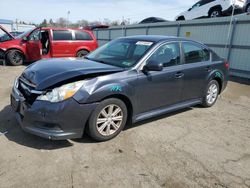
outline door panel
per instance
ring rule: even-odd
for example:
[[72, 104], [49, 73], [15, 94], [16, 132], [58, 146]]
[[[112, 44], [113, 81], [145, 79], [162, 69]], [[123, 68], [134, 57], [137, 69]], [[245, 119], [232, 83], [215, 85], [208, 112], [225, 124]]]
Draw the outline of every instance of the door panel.
[[53, 34], [52, 49], [53, 54], [51, 55], [54, 57], [74, 57], [74, 53], [73, 46], [74, 46], [73, 42], [72, 31], [70, 30], [53, 30]]
[[160, 46], [151, 56], [147, 61], [146, 64], [162, 64], [164, 67], [162, 71], [143, 71], [139, 72], [138, 77], [138, 83], [136, 89], [138, 105], [140, 109], [139, 113], [141, 113], [152, 110], [157, 108], [171, 105], [177, 103], [181, 100], [181, 93], [183, 81], [183, 77], [184, 75], [182, 71], [182, 65], [180, 65], [180, 52], [179, 43], [175, 42], [167, 43]]
[[140, 72], [138, 76], [138, 83], [136, 89], [137, 96], [137, 100], [139, 108], [140, 109], [138, 113], [141, 113], [149, 111], [160, 107], [167, 106], [174, 104], [180, 101], [181, 99], [181, 93], [183, 82], [183, 77], [180, 77], [178, 73], [181, 73], [182, 68], [183, 67], [179, 65], [179, 66], [172, 68], [165, 67], [164, 70], [159, 72], [151, 72], [147, 74]]
[[193, 99], [201, 98], [203, 95], [204, 90], [207, 76], [211, 70], [211, 68], [212, 70], [210, 58], [211, 59], [209, 51], [199, 44], [194, 42], [183, 42], [182, 45], [184, 60], [185, 64], [183, 65], [184, 81], [183, 83], [182, 98], [183, 101]]
[[34, 30], [28, 37], [28, 40], [26, 44], [26, 48], [28, 57], [27, 56], [28, 61], [35, 61], [41, 59], [41, 48], [40, 33], [40, 29], [38, 29]]

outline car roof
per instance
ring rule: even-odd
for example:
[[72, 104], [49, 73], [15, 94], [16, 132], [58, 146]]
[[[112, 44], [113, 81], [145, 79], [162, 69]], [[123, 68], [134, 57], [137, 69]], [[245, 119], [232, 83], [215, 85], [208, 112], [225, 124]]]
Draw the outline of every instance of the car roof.
[[41, 29], [48, 30], [50, 29], [55, 30], [77, 30], [82, 31], [91, 32], [91, 31], [84, 29], [77, 28], [73, 28], [59, 27], [41, 27]]
[[156, 43], [158, 42], [165, 41], [193, 41], [185, 38], [183, 38], [172, 36], [155, 35], [137, 35], [135, 36], [122, 37], [119, 39], [128, 39], [137, 40], [148, 41]]

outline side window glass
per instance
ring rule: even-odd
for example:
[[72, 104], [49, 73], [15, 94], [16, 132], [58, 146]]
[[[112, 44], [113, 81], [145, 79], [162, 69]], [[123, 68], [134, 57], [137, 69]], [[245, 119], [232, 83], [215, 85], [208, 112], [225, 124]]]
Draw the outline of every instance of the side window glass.
[[29, 40], [32, 41], [36, 41], [40, 40], [40, 30], [38, 29], [34, 31], [29, 35]]
[[75, 31], [75, 39], [78, 40], [92, 40], [91, 36], [86, 32], [82, 31]]
[[168, 67], [176, 65], [180, 63], [180, 56], [179, 43], [169, 43], [171, 44], [167, 44], [163, 45], [157, 49], [147, 61], [147, 62], [152, 61], [153, 61], [163, 64], [164, 67]]
[[64, 40], [72, 40], [72, 32], [67, 30], [54, 30], [53, 33], [53, 40], [57, 41]]
[[185, 60], [186, 65], [187, 64], [192, 63], [196, 63], [200, 62], [209, 61], [210, 57], [210, 53], [207, 49], [203, 49], [203, 48], [198, 46], [191, 43], [183, 43], [183, 48]]

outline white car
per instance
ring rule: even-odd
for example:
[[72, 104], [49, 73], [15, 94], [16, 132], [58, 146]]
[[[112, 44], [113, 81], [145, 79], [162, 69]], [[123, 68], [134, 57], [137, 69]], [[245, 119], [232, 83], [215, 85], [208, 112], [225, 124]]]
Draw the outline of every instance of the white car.
[[235, 6], [235, 13], [238, 13], [243, 12], [243, 8], [246, 0], [201, 0], [196, 3], [189, 9], [187, 11], [183, 12], [176, 17], [176, 20], [189, 20], [201, 18], [210, 17], [210, 18], [219, 17], [223, 15], [228, 15], [232, 13], [233, 6]]

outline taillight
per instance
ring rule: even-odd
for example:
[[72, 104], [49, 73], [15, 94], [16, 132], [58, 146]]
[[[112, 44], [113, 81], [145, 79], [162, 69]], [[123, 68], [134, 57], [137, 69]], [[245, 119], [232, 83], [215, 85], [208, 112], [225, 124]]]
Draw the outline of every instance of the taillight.
[[228, 61], [226, 61], [228, 60], [224, 61], [224, 65], [226, 69], [229, 69], [230, 66]]

